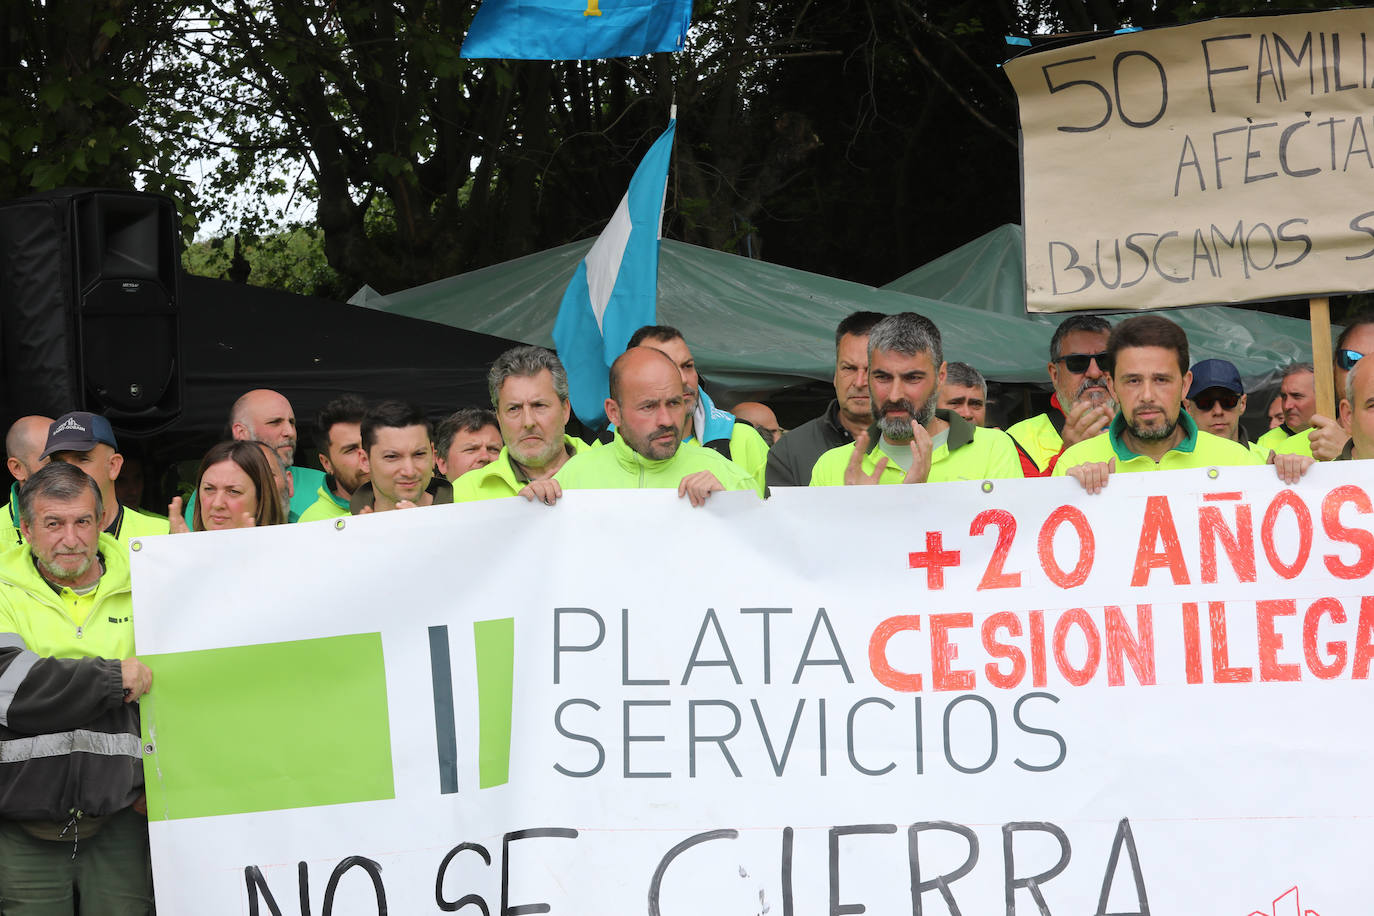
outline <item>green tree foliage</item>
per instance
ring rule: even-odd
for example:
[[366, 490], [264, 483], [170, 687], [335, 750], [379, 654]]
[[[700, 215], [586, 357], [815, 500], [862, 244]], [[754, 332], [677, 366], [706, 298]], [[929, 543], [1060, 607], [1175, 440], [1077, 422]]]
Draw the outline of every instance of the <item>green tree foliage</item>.
[[[666, 235], [829, 274], [880, 284], [1019, 214], [1015, 99], [997, 66], [1007, 57], [1006, 34], [1157, 25], [1271, 6], [1242, 0], [948, 0], [870, 0], [864, 4], [784, 0], [697, 0], [686, 50], [629, 60], [576, 62], [466, 61], [457, 56], [476, 0], [127, 0], [16, 0], [0, 6], [0, 163], [0, 190], [11, 196], [63, 185], [137, 186], [169, 191], [182, 203], [190, 225], [205, 215], [226, 238], [188, 253], [191, 269], [339, 296], [365, 283], [386, 292], [590, 236], [602, 228], [675, 101], [679, 121]], [[278, 202], [286, 198], [315, 206], [315, 226], [283, 232]]]
[[[986, 28], [971, 13], [983, 4], [943, 7], [938, 15], [895, 0], [866, 5], [702, 0], [686, 52], [631, 60], [583, 62], [471, 62], [456, 57], [474, 4], [345, 0], [222, 0], [205, 8], [204, 29], [195, 35], [210, 75], [202, 107], [233, 150], [207, 194], [283, 191], [279, 176], [300, 170], [305, 179], [293, 190], [315, 199], [329, 262], [346, 281], [386, 290], [429, 280], [593, 234], [609, 216], [640, 156], [665, 124], [670, 103], [679, 106], [679, 131], [667, 233], [688, 241], [759, 256], [765, 243], [773, 260], [879, 283], [1017, 213], [1013, 103], [996, 70], [1005, 23]], [[369, 207], [385, 200], [395, 221], [368, 223]], [[247, 214], [240, 225], [257, 233], [259, 215]]]
[[[0, 200], [66, 186], [133, 188], [166, 192], [188, 205], [192, 202], [190, 186], [177, 175], [175, 131], [198, 116], [175, 103], [175, 86], [186, 77], [179, 66], [170, 62], [182, 3], [172, 0], [10, 0], [0, 5]], [[193, 207], [183, 213], [194, 221]]]
[[297, 226], [256, 239], [245, 232], [226, 237], [200, 241], [188, 246], [183, 256], [184, 270], [195, 275], [244, 282], [250, 280], [254, 285], [270, 287], [304, 295], [314, 295], [344, 300], [353, 292], [328, 264], [324, 254], [323, 232], [312, 226]]

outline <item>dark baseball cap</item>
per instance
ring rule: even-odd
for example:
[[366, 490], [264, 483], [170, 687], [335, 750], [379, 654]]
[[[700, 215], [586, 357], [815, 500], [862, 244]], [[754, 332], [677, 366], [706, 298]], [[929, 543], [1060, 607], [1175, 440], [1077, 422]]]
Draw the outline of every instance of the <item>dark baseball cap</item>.
[[1237, 369], [1231, 362], [1219, 359], [1205, 359], [1192, 366], [1192, 382], [1186, 397], [1194, 398], [1200, 393], [1211, 388], [1221, 388], [1238, 395], [1244, 394], [1244, 387]]
[[65, 414], [50, 424], [45, 447], [40, 457], [46, 458], [57, 452], [63, 451], [86, 452], [101, 443], [108, 445], [117, 450], [118, 445], [110, 423], [104, 417], [88, 412], [78, 411]]

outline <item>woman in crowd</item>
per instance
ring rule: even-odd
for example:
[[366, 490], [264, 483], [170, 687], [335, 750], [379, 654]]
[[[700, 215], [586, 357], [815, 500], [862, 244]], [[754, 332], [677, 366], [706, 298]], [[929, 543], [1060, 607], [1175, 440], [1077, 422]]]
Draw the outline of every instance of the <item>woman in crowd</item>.
[[[196, 477], [196, 498], [190, 530], [201, 531], [283, 524], [287, 521], [273, 481], [273, 475], [261, 448], [255, 441], [230, 440], [215, 445], [204, 455]], [[181, 500], [178, 496], [168, 508], [174, 532], [187, 530], [181, 513]]]

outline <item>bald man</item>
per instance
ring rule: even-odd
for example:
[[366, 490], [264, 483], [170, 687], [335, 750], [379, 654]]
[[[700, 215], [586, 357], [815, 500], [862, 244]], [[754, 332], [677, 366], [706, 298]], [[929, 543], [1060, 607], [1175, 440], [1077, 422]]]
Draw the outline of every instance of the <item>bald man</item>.
[[315, 469], [298, 467], [294, 464], [297, 435], [296, 419], [292, 406], [286, 397], [271, 389], [256, 389], [243, 394], [232, 407], [230, 421], [232, 438], [240, 440], [254, 440], [266, 443], [274, 448], [289, 471], [292, 479], [289, 519], [294, 522], [314, 501], [319, 487], [324, 484], [324, 472]]
[[614, 440], [604, 447], [584, 450], [570, 458], [552, 479], [532, 481], [519, 493], [527, 499], [553, 505], [565, 489], [617, 489], [674, 488], [694, 506], [703, 506], [713, 492], [724, 490], [757, 490], [755, 481], [739, 466], [712, 449], [682, 440], [688, 403], [686, 388], [676, 362], [656, 348], [646, 346], [627, 349], [610, 367], [609, 396], [604, 403], [606, 414], [615, 427]]
[[52, 419], [44, 416], [31, 415], [20, 418], [10, 428], [4, 441], [7, 457], [6, 465], [14, 480], [11, 490], [11, 500], [3, 507], [9, 518], [10, 526], [6, 531], [8, 539], [3, 543], [17, 544], [22, 542], [19, 526], [19, 521], [14, 512], [19, 487], [37, 470], [48, 463], [48, 459], [42, 457]]
[[[297, 437], [296, 419], [292, 406], [286, 397], [271, 389], [253, 389], [236, 400], [230, 412], [230, 426], [232, 439], [263, 442], [275, 449], [282, 463], [287, 467], [292, 481], [288, 520], [293, 523], [316, 501], [319, 488], [326, 484], [324, 471], [294, 466]], [[194, 493], [184, 511], [188, 526], [193, 516], [195, 498]]]
[[737, 403], [731, 411], [738, 418], [744, 420], [754, 426], [769, 446], [775, 445], [784, 432], [779, 423], [773, 410], [767, 405], [761, 402], [747, 401]]

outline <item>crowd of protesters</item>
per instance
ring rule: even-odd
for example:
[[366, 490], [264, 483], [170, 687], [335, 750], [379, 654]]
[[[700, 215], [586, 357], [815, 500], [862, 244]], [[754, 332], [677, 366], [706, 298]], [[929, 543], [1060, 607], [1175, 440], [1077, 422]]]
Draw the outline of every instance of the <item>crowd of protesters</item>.
[[1061, 322], [1050, 343], [1046, 373], [1053, 392], [1049, 410], [1001, 430], [987, 427], [988, 384], [974, 366], [944, 360], [940, 331], [921, 315], [858, 312], [835, 329], [834, 397], [819, 416], [785, 432], [768, 405], [749, 401], [724, 411], [703, 391], [688, 341], [671, 326], [642, 327], [609, 371], [608, 432], [591, 442], [572, 435], [568, 377], [555, 353], [524, 345], [500, 355], [488, 372], [490, 406], [463, 407], [436, 425], [414, 405], [343, 394], [323, 407], [314, 423], [318, 471], [298, 463], [297, 419], [287, 397], [265, 388], [247, 392], [228, 409], [229, 438], [208, 450], [198, 465], [189, 499], [173, 498], [165, 518], [133, 508], [120, 493], [124, 459], [109, 421], [89, 412], [17, 420], [5, 439], [8, 467], [14, 478], [0, 563], [0, 909], [7, 913], [147, 913], [152, 907], [137, 700], [152, 687], [152, 674], [134, 654], [128, 544], [140, 537], [297, 523], [492, 498], [520, 498], [555, 507], [566, 489], [669, 487], [698, 507], [722, 490], [747, 490], [762, 498], [779, 487], [891, 484], [1071, 475], [1088, 494], [1103, 489], [1113, 473], [1268, 463], [1285, 482], [1294, 482], [1317, 460], [1374, 459], [1374, 371], [1361, 359], [1374, 342], [1374, 314], [1356, 316], [1337, 342], [1333, 368], [1339, 409], [1333, 418], [1317, 413], [1312, 363], [1287, 366], [1261, 432], [1243, 428], [1248, 393], [1235, 365], [1215, 358], [1192, 363], [1185, 333], [1168, 318], [1146, 313], [1111, 324], [1098, 316], [1074, 315]]

